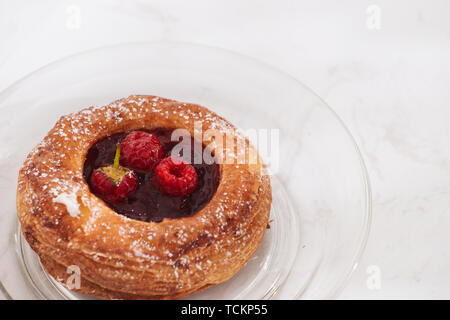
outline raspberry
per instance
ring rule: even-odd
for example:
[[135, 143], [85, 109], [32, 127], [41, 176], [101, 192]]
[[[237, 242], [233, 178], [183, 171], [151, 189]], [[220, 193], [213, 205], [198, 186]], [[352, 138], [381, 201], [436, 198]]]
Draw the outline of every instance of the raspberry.
[[138, 185], [138, 179], [135, 173], [130, 170], [120, 166], [116, 168], [112, 166], [106, 166], [94, 170], [90, 178], [90, 184], [95, 194], [96, 194], [104, 198], [108, 201], [115, 203], [119, 203], [125, 201], [128, 195], [134, 191], [135, 191]]
[[175, 156], [171, 156], [162, 160], [154, 169], [154, 182], [161, 191], [169, 195], [176, 197], [184, 197], [192, 193], [196, 188], [198, 181], [197, 172], [193, 166], [184, 162], [181, 158]]
[[143, 131], [133, 131], [124, 138], [120, 144], [121, 153], [120, 156], [120, 164], [133, 169], [146, 172], [151, 171], [156, 164], [164, 157], [164, 149], [158, 138], [154, 135]]

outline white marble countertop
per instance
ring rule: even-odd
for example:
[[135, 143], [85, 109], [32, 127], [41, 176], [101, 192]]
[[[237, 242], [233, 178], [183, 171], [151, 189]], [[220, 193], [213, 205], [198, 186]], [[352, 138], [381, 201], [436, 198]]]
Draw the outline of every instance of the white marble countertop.
[[33, 70], [56, 59], [86, 49], [123, 42], [151, 40], [178, 40], [226, 48], [264, 61], [294, 76], [318, 93], [341, 117], [354, 135], [363, 153], [370, 176], [373, 192], [373, 225], [367, 248], [359, 268], [342, 294], [341, 299], [450, 298], [450, 254], [446, 245], [450, 242], [450, 36], [450, 2], [446, 1], [331, 1], [229, 1], [225, 2], [199, 1], [91, 1], [35, 1], [0, 1], [0, 91]]

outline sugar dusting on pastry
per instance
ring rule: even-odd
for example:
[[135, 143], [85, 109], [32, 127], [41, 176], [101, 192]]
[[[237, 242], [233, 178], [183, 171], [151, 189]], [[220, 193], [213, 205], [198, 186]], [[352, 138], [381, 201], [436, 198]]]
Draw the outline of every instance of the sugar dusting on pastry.
[[68, 193], [64, 192], [59, 194], [52, 200], [53, 202], [62, 204], [66, 206], [67, 210], [70, 215], [71, 216], [75, 218], [79, 217], [80, 213], [80, 205], [77, 200], [77, 193], [78, 189], [77, 188], [72, 191], [72, 192]]

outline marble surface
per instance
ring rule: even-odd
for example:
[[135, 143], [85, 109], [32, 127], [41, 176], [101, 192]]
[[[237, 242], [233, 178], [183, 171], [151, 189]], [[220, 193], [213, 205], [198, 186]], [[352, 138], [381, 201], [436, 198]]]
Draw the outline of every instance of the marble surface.
[[87, 1], [0, 1], [0, 91], [31, 71], [54, 60], [76, 52], [105, 45], [131, 41], [174, 40], [191, 42], [226, 48], [264, 61], [294, 76], [322, 97], [339, 115], [351, 130], [361, 149], [370, 175], [373, 195], [373, 224], [367, 248], [359, 267], [340, 297], [344, 299], [364, 299], [425, 298], [450, 299], [450, 254], [446, 246], [450, 241], [450, 107], [450, 20], [448, 16], [450, 5], [449, 1], [355, 1], [236, 1], [219, 2], [205, 1]]

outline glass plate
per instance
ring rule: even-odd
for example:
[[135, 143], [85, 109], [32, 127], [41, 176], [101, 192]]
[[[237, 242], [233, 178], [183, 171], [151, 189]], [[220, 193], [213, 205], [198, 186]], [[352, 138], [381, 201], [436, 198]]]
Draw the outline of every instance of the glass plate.
[[[356, 267], [365, 246], [370, 226], [371, 210], [369, 182], [362, 158], [350, 133], [333, 111], [316, 95], [290, 76], [252, 59], [225, 50], [191, 44], [159, 42], [125, 44], [97, 49], [71, 56], [48, 65], [22, 79], [0, 94], [0, 198], [3, 208], [0, 218], [0, 292], [8, 299], [81, 299], [90, 298], [69, 292], [44, 272], [37, 257], [22, 238], [18, 228], [15, 206], [15, 194], [18, 171], [27, 154], [45, 135], [59, 117], [87, 106], [108, 104], [116, 99], [133, 94], [150, 94], [204, 105], [221, 115], [243, 130], [254, 130], [263, 135], [274, 133], [275, 140], [264, 157], [271, 167], [272, 173], [273, 203], [271, 213], [272, 222], [257, 253], [243, 269], [229, 281], [189, 297], [189, 299], [329, 299], [337, 296]], [[261, 151], [264, 147], [257, 138], [254, 142]]]

